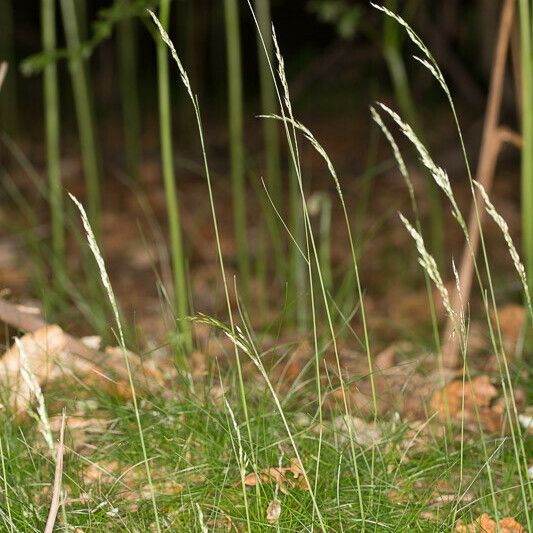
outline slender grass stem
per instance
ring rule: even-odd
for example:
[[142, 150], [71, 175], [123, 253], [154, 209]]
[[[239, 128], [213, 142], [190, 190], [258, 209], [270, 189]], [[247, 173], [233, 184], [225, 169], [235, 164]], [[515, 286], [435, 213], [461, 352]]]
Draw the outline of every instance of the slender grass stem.
[[87, 235], [87, 239], [91, 250], [97, 263], [101, 280], [107, 294], [113, 313], [117, 329], [119, 344], [122, 350], [132, 396], [133, 405], [139, 438], [142, 450], [146, 474], [151, 497], [152, 505], [157, 533], [161, 533], [160, 522], [151, 473], [141, 420], [136, 391], [129, 355], [126, 346], [125, 339], [117, 303], [107, 272], [103, 258], [99, 249], [87, 215], [82, 205], [73, 195], [69, 193], [70, 197], [80, 211], [82, 222]]
[[80, 53], [80, 41], [77, 15], [74, 0], [61, 0], [61, 7], [63, 22], [69, 53], [69, 67], [73, 89], [82, 157], [82, 162], [87, 192], [87, 201], [89, 217], [95, 232], [99, 236], [100, 200], [100, 168], [92, 111], [90, 105], [90, 86], [86, 69]]
[[3, 482], [4, 496], [10, 527], [9, 529], [11, 533], [14, 531], [14, 527], [12, 518], [10, 496], [8, 490], [7, 474], [6, 469], [5, 455], [3, 447], [3, 435], [0, 439], [0, 452], [2, 472]]
[[[178, 56], [174, 46], [168, 35], [153, 12], [149, 11], [162, 37], [179, 69], [181, 80], [191, 101], [194, 110], [201, 149], [208, 191], [209, 201], [215, 236], [216, 247], [226, 303], [232, 335], [235, 333], [235, 325], [231, 305], [227, 279], [221, 245], [219, 230], [218, 220], [215, 207], [213, 191], [210, 171], [205, 143], [203, 126], [198, 99], [192, 90], [188, 76]], [[234, 345], [234, 352], [238, 378], [240, 398], [246, 424], [253, 465], [256, 465], [251, 428], [245, 391], [239, 351], [237, 345]]]
[[[65, 271], [65, 246], [63, 200], [60, 163], [60, 132], [58, 94], [57, 65], [53, 62], [49, 62], [44, 69], [44, 97], [46, 153], [52, 232], [52, 246], [54, 266], [60, 272]], [[43, 49], [45, 53], [54, 54], [56, 47], [55, 10], [55, 0], [41, 0], [41, 25]]]
[[237, 248], [237, 258], [242, 290], [246, 302], [249, 295], [249, 285], [250, 273], [247, 237], [246, 205], [244, 144], [243, 137], [243, 106], [241, 52], [239, 13], [237, 0], [224, 0], [228, 81], [229, 136], [230, 146], [231, 174], [233, 209], [235, 240]]
[[[159, 111], [161, 154], [166, 201], [174, 284], [174, 299], [178, 321], [178, 329], [183, 335], [185, 348], [190, 349], [192, 345], [190, 329], [185, 319], [188, 313], [188, 294], [185, 267], [185, 258], [183, 248], [181, 223], [174, 170], [172, 138], [168, 56], [166, 46], [163, 40], [159, 38], [157, 44], [157, 65], [158, 75]], [[166, 31], [169, 21], [170, 13], [170, 0], [160, 0], [159, 18], [162, 26]]]

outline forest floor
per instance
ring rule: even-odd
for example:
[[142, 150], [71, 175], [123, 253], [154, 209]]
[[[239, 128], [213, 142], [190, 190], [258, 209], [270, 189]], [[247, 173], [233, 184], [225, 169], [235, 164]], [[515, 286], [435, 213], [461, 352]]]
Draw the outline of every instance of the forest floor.
[[[22, 167], [14, 163], [8, 174], [31, 214], [12, 198], [1, 207], [0, 284], [2, 298], [27, 317], [39, 317], [48, 324], [21, 338], [25, 354], [44, 394], [40, 411], [39, 394], [9, 368], [8, 360], [21, 365], [21, 349], [11, 343], [17, 324], [6, 323], [2, 378], [18, 385], [2, 392], [2, 455], [0, 520], [5, 531], [42, 531], [53, 501], [56, 462], [49, 438], [58, 439], [63, 409], [67, 412], [57, 531], [95, 532], [100, 531], [315, 531], [524, 531], [531, 526], [531, 470], [533, 457], [530, 364], [525, 356], [523, 327], [526, 317], [512, 265], [497, 226], [487, 224], [487, 241], [496, 284], [500, 323], [515, 389], [509, 392], [491, 345], [478, 293], [473, 294], [469, 329], [468, 380], [462, 368], [440, 369], [434, 342], [428, 300], [414, 245], [398, 218], [397, 211], [409, 213], [409, 195], [384, 145], [367, 170], [355, 147], [366, 141], [354, 124], [329, 118], [308, 124], [320, 136], [337, 167], [349, 209], [354, 215], [373, 364], [371, 376], [362, 340], [361, 316], [354, 299], [339, 293], [336, 333], [338, 360], [324, 321], [318, 324], [320, 365], [317, 372], [311, 323], [296, 329], [289, 319], [303, 294], [286, 301], [284, 284], [269, 263], [263, 283], [255, 277], [242, 318], [233, 299], [236, 322], [252, 327], [251, 343], [240, 350], [243, 384], [241, 391], [233, 339], [216, 320], [205, 318], [191, 322], [195, 347], [186, 360], [176, 348], [176, 326], [161, 286], [172, 286], [166, 239], [165, 200], [157, 157], [143, 161], [140, 182], [133, 187], [110, 162], [102, 215], [101, 242], [107, 267], [124, 320], [138, 402], [134, 400], [108, 306], [81, 232], [68, 234], [69, 273], [61, 299], [54, 297], [54, 283], [41, 242], [48, 233], [45, 202]], [[204, 180], [194, 161], [178, 160], [181, 211], [194, 313], [228, 322]], [[215, 198], [228, 279], [232, 285], [236, 267], [230, 195], [222, 150], [225, 140], [215, 135], [211, 145]], [[518, 177], [506, 166], [497, 175], [493, 197], [519, 243]], [[340, 210], [333, 199], [330, 244], [333, 285], [339, 284], [350, 263], [349, 246]], [[312, 191], [321, 191], [334, 198], [335, 185], [327, 180], [321, 161], [310, 150], [301, 153]], [[445, 277], [452, 287], [451, 257], [459, 258], [463, 244], [450, 212], [445, 208]], [[63, 162], [66, 189], [82, 197], [80, 161], [66, 156]], [[248, 232], [252, 258], [258, 257], [270, 236], [252, 215]], [[76, 357], [68, 333], [105, 357], [92, 367]], [[413, 164], [412, 177], [424, 220], [428, 220], [427, 179]], [[512, 393], [523, 424], [521, 436], [510, 432], [505, 396]], [[460, 206], [469, 206], [469, 190], [461, 170], [451, 177]], [[248, 213], [261, 209], [256, 191], [250, 186]], [[446, 314], [435, 292], [437, 319], [443, 325]], [[80, 226], [72, 209], [72, 228]]]

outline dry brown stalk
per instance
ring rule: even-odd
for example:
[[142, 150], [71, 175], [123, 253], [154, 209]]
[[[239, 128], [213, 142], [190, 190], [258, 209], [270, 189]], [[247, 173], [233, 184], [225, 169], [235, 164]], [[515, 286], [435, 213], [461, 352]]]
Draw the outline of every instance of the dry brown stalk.
[[[499, 122], [505, 73], [506, 60], [515, 16], [515, 0], [505, 0], [501, 13], [498, 38], [492, 69], [489, 94], [484, 123], [481, 147], [476, 175], [476, 180], [481, 183], [488, 193], [491, 189], [496, 165], [502, 142], [520, 143], [520, 136], [506, 128], [499, 127]], [[469, 217], [468, 230], [470, 238], [470, 244], [466, 243], [463, 251], [459, 274], [460, 292], [455, 288], [452, 298], [452, 307], [458, 315], [464, 310], [464, 306], [468, 302], [471, 290], [474, 267], [474, 258], [479, 245], [480, 229], [483, 219], [483, 211], [476, 206], [483, 204], [480, 192], [475, 190], [475, 203], [472, 204]], [[446, 367], [453, 367], [458, 365], [459, 345], [459, 337], [453, 334], [454, 323], [449, 318], [445, 331], [443, 342], [443, 362]]]

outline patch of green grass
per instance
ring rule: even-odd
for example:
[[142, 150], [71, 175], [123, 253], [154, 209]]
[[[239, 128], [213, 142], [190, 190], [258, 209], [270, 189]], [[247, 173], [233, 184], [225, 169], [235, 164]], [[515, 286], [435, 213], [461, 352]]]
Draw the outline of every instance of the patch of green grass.
[[[460, 459], [459, 442], [451, 442], [432, 430], [415, 441], [407, 423], [396, 421], [381, 421], [382, 438], [374, 449], [376, 461], [372, 462], [372, 447], [356, 445], [358, 476], [357, 483], [346, 431], [331, 423], [337, 412], [325, 417], [322, 439], [320, 473], [315, 496], [328, 531], [361, 530], [362, 518], [357, 502], [359, 485], [363, 495], [366, 528], [373, 531], [444, 531], [452, 529], [453, 506], [458, 505], [457, 517], [469, 522], [484, 512], [491, 514], [491, 500], [479, 435], [465, 436], [463, 494], [457, 494], [457, 470]], [[191, 385], [190, 389], [162, 390], [141, 401], [140, 414], [162, 529], [178, 531], [202, 531], [198, 510], [199, 505], [208, 531], [221, 530], [230, 522], [240, 530], [246, 526], [246, 513], [240, 480], [236, 430], [241, 430], [246, 472], [252, 474], [251, 451], [239, 406], [235, 376], [230, 371], [223, 377], [228, 404], [233, 406], [237, 427], [233, 425], [230, 414], [215, 385], [219, 377], [212, 376]], [[67, 431], [63, 486], [67, 501], [58, 519], [57, 530], [63, 530], [65, 517], [69, 527], [78, 527], [85, 532], [137, 530], [150, 532], [154, 526], [152, 505], [146, 483], [134, 408], [115, 396], [92, 390], [82, 394], [67, 386], [47, 394], [48, 404], [70, 402], [79, 396], [78, 408], [84, 405], [86, 418], [100, 417], [109, 422], [103, 429], [95, 426], [82, 437], [74, 430]], [[4, 531], [42, 531], [48, 510], [55, 465], [33, 423], [25, 422], [19, 427], [5, 413], [2, 417], [2, 447], [5, 463], [7, 493], [2, 496], [0, 519]], [[289, 465], [294, 454], [284, 426], [264, 386], [247, 387], [248, 408], [257, 469]], [[309, 492], [292, 486], [284, 495], [273, 483], [245, 489], [252, 531], [277, 530], [266, 519], [267, 506], [276, 497], [281, 503], [279, 531], [311, 530], [319, 528]], [[513, 516], [524, 524], [526, 512], [520, 504], [519, 483], [511, 442], [508, 438], [486, 437], [501, 516]], [[301, 412], [302, 398], [294, 398], [284, 411], [307, 472], [313, 473], [319, 444], [317, 424], [309, 414]], [[97, 477], [98, 467], [104, 471]]]

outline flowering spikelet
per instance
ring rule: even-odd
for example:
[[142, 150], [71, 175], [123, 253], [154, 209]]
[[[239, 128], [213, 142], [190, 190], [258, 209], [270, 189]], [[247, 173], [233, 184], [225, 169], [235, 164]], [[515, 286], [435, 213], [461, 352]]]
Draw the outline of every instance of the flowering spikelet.
[[37, 415], [35, 417], [37, 421], [39, 430], [52, 453], [54, 452], [54, 446], [52, 433], [48, 418], [46, 407], [42, 390], [35, 376], [30, 367], [28, 359], [23, 344], [19, 338], [15, 338], [15, 342], [19, 351], [20, 359], [22, 363], [21, 374], [24, 381], [37, 400]]
[[400, 172], [405, 180], [411, 198], [414, 194], [414, 189], [404, 161], [400, 151], [394, 138], [378, 113], [373, 106], [370, 106], [371, 115], [373, 119], [379, 127], [389, 143], [391, 147]]
[[342, 198], [343, 195], [337, 173], [332, 162], [323, 146], [319, 143], [313, 134], [304, 124], [290, 117], [285, 117], [275, 114], [270, 114], [268, 115], [259, 115], [260, 118], [265, 118], [274, 119], [287, 122], [300, 131], [311, 144], [313, 147], [324, 160], [333, 179], [338, 193]]
[[529, 310], [533, 315], [529, 290], [526, 273], [524, 266], [517, 251], [513, 241], [510, 235], [508, 226], [506, 222], [500, 214], [496, 210], [483, 186], [478, 182], [474, 180], [474, 183], [480, 192], [485, 204], [486, 211], [499, 227], [502, 232], [512, 260], [516, 269], [522, 284]]
[[416, 56], [412, 56], [429, 70], [441, 86], [449, 98], [451, 98], [449, 90], [439, 67], [429, 50], [423, 41], [402, 17], [383, 6], [375, 4], [371, 2], [371, 5], [396, 21], [405, 29], [410, 39], [421, 52], [425, 55], [427, 59], [424, 59]]
[[286, 77], [285, 69], [284, 64], [284, 60], [279, 47], [275, 30], [273, 23], [272, 25], [272, 34], [275, 53], [278, 64], [278, 74], [283, 90], [284, 100], [288, 113], [292, 118], [293, 114], [292, 111], [292, 106], [290, 100], [290, 96], [288, 84]]
[[415, 241], [419, 255], [419, 262], [435, 285], [441, 296], [445, 309], [455, 325], [457, 323], [457, 316], [451, 305], [448, 291], [444, 284], [434, 259], [429, 253], [426, 248], [422, 237], [413, 227], [405, 217], [400, 212], [399, 215], [403, 223]]
[[397, 113], [384, 104], [378, 102], [378, 104], [385, 112], [389, 114], [399, 127], [406, 137], [410, 140], [417, 150], [423, 164], [430, 172], [435, 181], [454, 205], [455, 205], [455, 201], [448, 176], [446, 172], [435, 164], [425, 146], [419, 139], [410, 125], [403, 121]]
[[148, 13], [149, 12], [153, 20], [158, 28], [161, 37], [170, 50], [173, 58], [177, 64], [182, 81], [185, 86], [190, 98], [195, 101], [188, 76], [181, 62], [174, 46], [167, 33], [156, 16], [152, 11], [148, 9]]

